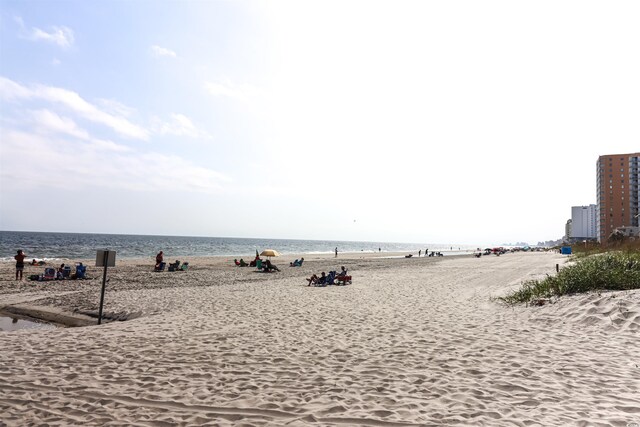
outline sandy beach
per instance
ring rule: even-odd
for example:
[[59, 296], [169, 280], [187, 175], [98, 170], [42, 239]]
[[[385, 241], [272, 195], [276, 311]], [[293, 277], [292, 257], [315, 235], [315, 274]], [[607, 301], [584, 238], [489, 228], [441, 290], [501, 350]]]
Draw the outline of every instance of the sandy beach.
[[[634, 426], [640, 424], [640, 292], [614, 292], [567, 297], [540, 307], [507, 307], [493, 300], [526, 280], [551, 274], [568, 259], [556, 253], [517, 253], [484, 257], [392, 258], [357, 253], [334, 256], [308, 256], [300, 268], [289, 267], [292, 256], [274, 259], [282, 271], [268, 274], [233, 266], [228, 257], [182, 259], [190, 263], [189, 271], [152, 273], [152, 258], [120, 261], [109, 273], [104, 311], [112, 321], [96, 326], [102, 270], [89, 267], [90, 281], [13, 282], [14, 265], [4, 262], [0, 279], [0, 309], [19, 314], [38, 313], [54, 321], [92, 326], [0, 332], [0, 425], [89, 425], [356, 426]], [[355, 281], [349, 286], [307, 287], [305, 277], [322, 271], [337, 270], [345, 265]], [[42, 271], [42, 267], [28, 267], [24, 276]]]

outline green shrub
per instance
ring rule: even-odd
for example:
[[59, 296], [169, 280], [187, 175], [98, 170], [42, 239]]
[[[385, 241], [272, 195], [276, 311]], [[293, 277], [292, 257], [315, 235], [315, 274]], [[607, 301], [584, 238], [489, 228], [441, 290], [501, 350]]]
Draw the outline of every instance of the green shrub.
[[548, 276], [542, 280], [535, 280], [524, 282], [521, 288], [499, 299], [508, 304], [528, 303], [539, 299], [555, 297], [563, 295], [604, 290], [621, 290], [640, 289], [640, 252], [609, 252], [577, 259], [576, 263], [561, 269], [556, 276]]

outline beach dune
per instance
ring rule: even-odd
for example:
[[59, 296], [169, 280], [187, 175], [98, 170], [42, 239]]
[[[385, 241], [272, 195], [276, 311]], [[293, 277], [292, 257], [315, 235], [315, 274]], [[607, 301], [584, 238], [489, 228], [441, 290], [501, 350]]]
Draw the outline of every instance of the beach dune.
[[[226, 258], [191, 259], [189, 272], [151, 273], [145, 260], [125, 261], [110, 272], [104, 311], [125, 320], [85, 327], [0, 332], [0, 422], [7, 425], [51, 424], [68, 425], [241, 425], [245, 426], [300, 425], [428, 426], [433, 425], [539, 426], [572, 425], [625, 426], [640, 422], [640, 295], [636, 291], [572, 296], [541, 307], [507, 307], [493, 300], [527, 280], [550, 274], [566, 259], [551, 253], [514, 253], [501, 256], [425, 258], [376, 258], [353, 255], [307, 258], [302, 268], [288, 268], [288, 257], [278, 261], [282, 272], [267, 274], [231, 266]], [[10, 268], [0, 283], [0, 306], [38, 307], [91, 319], [98, 307], [100, 280], [44, 284], [9, 281]], [[310, 274], [337, 268], [345, 264], [355, 281], [351, 286], [306, 287]]]

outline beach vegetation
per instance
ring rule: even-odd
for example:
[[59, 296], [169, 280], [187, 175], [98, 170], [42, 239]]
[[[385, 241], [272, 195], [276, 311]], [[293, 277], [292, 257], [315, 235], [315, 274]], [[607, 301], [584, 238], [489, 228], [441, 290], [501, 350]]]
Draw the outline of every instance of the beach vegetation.
[[525, 303], [533, 304], [540, 301], [571, 294], [584, 293], [594, 291], [605, 291], [640, 289], [640, 251], [626, 250], [594, 254], [589, 256], [578, 258], [573, 262], [563, 268], [554, 276], [549, 275], [541, 280], [531, 280], [524, 282], [520, 288], [498, 299], [503, 302], [510, 305]]
[[612, 252], [628, 252], [626, 253], [640, 252], [640, 239], [626, 238], [619, 241], [609, 241], [603, 244], [596, 241], [591, 240], [584, 242], [579, 242], [572, 244], [573, 259], [580, 258], [596, 254], [600, 254]]

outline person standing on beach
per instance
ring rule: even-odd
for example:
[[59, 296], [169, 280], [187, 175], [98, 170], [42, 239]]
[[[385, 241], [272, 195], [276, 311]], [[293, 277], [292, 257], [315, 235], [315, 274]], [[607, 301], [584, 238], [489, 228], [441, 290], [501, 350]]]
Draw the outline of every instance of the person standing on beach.
[[26, 257], [26, 254], [21, 250], [17, 250], [17, 255], [13, 257], [16, 261], [16, 280], [18, 280], [22, 281], [23, 279], [24, 261]]
[[335, 251], [335, 256], [337, 259], [338, 253], [338, 249], [336, 246]]
[[421, 252], [423, 251], [419, 250], [418, 256], [420, 257], [421, 256]]

